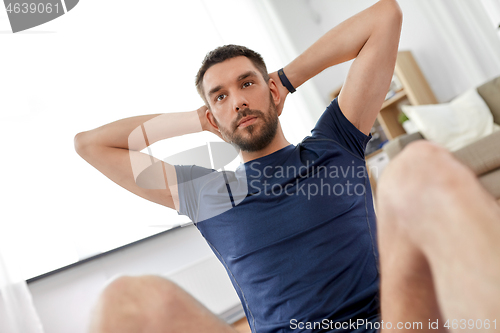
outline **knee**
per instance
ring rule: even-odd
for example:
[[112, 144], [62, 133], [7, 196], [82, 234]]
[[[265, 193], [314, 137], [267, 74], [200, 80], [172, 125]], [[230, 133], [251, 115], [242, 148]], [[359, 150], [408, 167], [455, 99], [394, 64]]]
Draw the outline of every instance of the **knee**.
[[389, 229], [395, 226], [400, 226], [403, 220], [405, 226], [413, 228], [426, 220], [432, 221], [439, 220], [438, 216], [445, 216], [450, 208], [467, 201], [469, 190], [474, 187], [477, 180], [473, 172], [460, 162], [447, 150], [435, 144], [424, 140], [420, 140], [410, 144], [388, 165], [381, 176], [377, 189], [377, 209], [382, 226], [388, 224]]
[[388, 166], [385, 171], [380, 183], [381, 191], [385, 191], [397, 196], [399, 191], [409, 190], [415, 194], [435, 188], [442, 193], [456, 190], [465, 179], [475, 178], [471, 170], [456, 159], [449, 151], [444, 148], [426, 140], [419, 140], [409, 144]]
[[120, 276], [109, 283], [102, 292], [100, 298], [100, 302], [108, 307], [119, 308], [132, 314], [139, 316], [151, 312], [151, 309], [164, 309], [167, 307], [174, 309], [172, 305], [175, 301], [179, 288], [176, 284], [169, 280], [156, 275], [144, 275], [142, 276]]
[[[440, 177], [444, 172], [453, 160], [453, 158], [450, 152], [444, 148], [426, 140], [419, 140], [409, 144], [394, 161], [395, 162], [393, 166], [396, 172], [400, 174], [404, 173], [408, 176], [408, 171], [412, 171], [416, 175], [423, 174], [427, 177], [431, 177], [433, 176]], [[424, 179], [430, 181], [431, 179]]]
[[89, 327], [89, 332], [132, 332], [141, 331], [156, 317], [164, 318], [172, 313], [173, 306], [170, 306], [170, 311], [164, 307], [169, 303], [169, 296], [175, 293], [175, 287], [173, 283], [168, 280], [157, 276], [147, 275], [138, 277], [126, 276], [122, 276], [113, 280], [104, 288], [92, 310]]
[[418, 140], [412, 142], [407, 145], [405, 149], [401, 152], [400, 156], [403, 156], [403, 158], [414, 157], [420, 157], [420, 158], [433, 156], [438, 155], [451, 155], [448, 150], [441, 146], [430, 141], [426, 140]]

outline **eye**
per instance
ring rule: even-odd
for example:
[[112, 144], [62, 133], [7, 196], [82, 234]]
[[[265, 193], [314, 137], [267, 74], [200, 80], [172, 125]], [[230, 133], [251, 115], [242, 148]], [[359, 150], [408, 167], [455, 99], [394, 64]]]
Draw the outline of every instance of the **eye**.
[[221, 101], [222, 100], [224, 96], [227, 96], [225, 94], [221, 94], [217, 96], [215, 100], [217, 101]]
[[243, 87], [247, 87], [254, 84], [252, 83], [254, 82], [245, 82], [243, 85]]

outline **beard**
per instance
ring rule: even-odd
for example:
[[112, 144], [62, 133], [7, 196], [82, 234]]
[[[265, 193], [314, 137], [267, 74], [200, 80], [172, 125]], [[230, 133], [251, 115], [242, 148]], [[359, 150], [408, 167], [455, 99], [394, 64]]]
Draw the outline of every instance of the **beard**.
[[[266, 117], [266, 114], [259, 110], [246, 108], [240, 111], [238, 116], [233, 126], [234, 130], [230, 131], [223, 128], [215, 121], [221, 131], [222, 135], [238, 150], [239, 149], [249, 152], [253, 152], [261, 150], [268, 146], [275, 136], [277, 132], [278, 122], [278, 118], [277, 109], [271, 94], [270, 95], [270, 104]], [[262, 120], [261, 124], [255, 123], [239, 129], [237, 123], [246, 116], [255, 116]]]

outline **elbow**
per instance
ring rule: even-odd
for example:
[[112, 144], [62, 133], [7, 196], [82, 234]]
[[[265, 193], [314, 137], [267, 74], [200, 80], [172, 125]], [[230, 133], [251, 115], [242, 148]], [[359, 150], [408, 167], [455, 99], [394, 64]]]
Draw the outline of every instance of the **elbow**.
[[401, 8], [396, 0], [389, 0], [388, 7], [388, 15], [390, 15], [391, 21], [395, 22], [397, 24], [402, 25], [403, 18], [403, 14]]
[[389, 20], [390, 22], [402, 24], [403, 22], [403, 12], [397, 1], [398, 0], [380, 0], [381, 10], [382, 11], [383, 11], [385, 15], [381, 16], [384, 20], [385, 21]]
[[79, 135], [82, 133], [77, 133], [74, 138], [74, 145], [75, 151], [78, 151], [79, 145]]
[[377, 15], [378, 18], [374, 25], [374, 29], [381, 29], [385, 31], [399, 31], [398, 36], [401, 32], [403, 20], [403, 16], [401, 8], [396, 0], [381, 0], [377, 3], [378, 7], [379, 5]]
[[85, 143], [84, 145], [83, 134], [86, 132], [79, 132], [81, 133], [77, 133], [74, 138], [74, 147], [76, 152], [80, 155], [83, 150]]
[[396, 6], [395, 10], [396, 14], [395, 14], [397, 18], [400, 25], [402, 25], [403, 19], [403, 13], [401, 8], [397, 2], [396, 1], [395, 8]]

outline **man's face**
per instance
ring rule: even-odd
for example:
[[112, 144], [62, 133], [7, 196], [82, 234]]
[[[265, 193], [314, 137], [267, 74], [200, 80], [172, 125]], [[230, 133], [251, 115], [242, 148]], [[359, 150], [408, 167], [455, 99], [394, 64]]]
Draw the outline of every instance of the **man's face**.
[[[275, 103], [280, 100], [276, 90], [271, 89], [258, 70], [248, 58], [241, 56], [227, 60], [209, 68], [204, 75], [203, 84], [205, 95], [213, 117], [208, 116], [219, 129], [223, 137], [229, 142], [237, 146], [242, 150], [250, 152], [258, 151], [264, 148], [272, 141], [276, 134], [278, 125], [278, 114]], [[246, 117], [256, 117], [247, 123], [239, 124]]]

